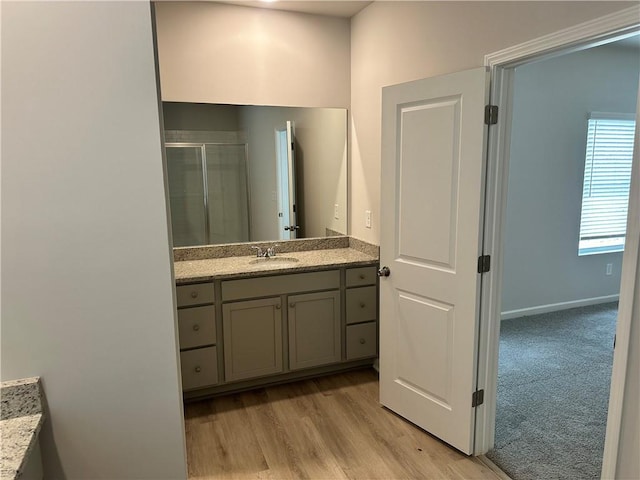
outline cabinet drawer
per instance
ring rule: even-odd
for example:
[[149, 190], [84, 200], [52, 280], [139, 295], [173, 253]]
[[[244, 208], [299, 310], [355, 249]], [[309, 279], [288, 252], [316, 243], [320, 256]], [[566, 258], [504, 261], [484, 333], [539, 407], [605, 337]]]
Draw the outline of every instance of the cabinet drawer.
[[369, 322], [367, 323], [347, 326], [346, 333], [346, 344], [347, 360], [376, 356], [377, 350], [377, 322]]
[[178, 320], [180, 349], [184, 349], [193, 348], [216, 343], [215, 307], [212, 305], [188, 308], [178, 310]]
[[212, 385], [218, 383], [217, 352], [216, 346], [180, 352], [181, 363], [182, 385], [184, 391]]
[[296, 293], [308, 291], [336, 289], [340, 288], [340, 272], [337, 270], [294, 274], [224, 281], [222, 283], [222, 301], [236, 300], [245, 298], [262, 297], [292, 293]]
[[370, 286], [365, 287], [354, 288], [346, 290], [346, 323], [349, 324], [377, 320], [377, 286]]
[[373, 266], [369, 267], [365, 267], [348, 269], [346, 271], [346, 286], [349, 287], [369, 285], [375, 285], [377, 281], [377, 267]]
[[213, 283], [209, 282], [210, 283], [202, 283], [186, 285], [180, 285], [176, 287], [177, 306], [180, 307], [195, 305], [200, 305], [214, 302], [214, 288]]

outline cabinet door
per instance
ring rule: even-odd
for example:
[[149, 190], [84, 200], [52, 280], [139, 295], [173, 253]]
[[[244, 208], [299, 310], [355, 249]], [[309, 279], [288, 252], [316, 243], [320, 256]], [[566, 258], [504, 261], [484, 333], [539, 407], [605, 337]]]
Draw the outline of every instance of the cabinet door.
[[280, 297], [274, 298], [223, 304], [223, 331], [225, 370], [225, 381], [235, 381], [283, 372], [282, 337], [282, 319]]
[[339, 291], [331, 291], [309, 294], [289, 296], [288, 302], [289, 360], [291, 370], [300, 369], [337, 362], [341, 361], [340, 304], [340, 296]]

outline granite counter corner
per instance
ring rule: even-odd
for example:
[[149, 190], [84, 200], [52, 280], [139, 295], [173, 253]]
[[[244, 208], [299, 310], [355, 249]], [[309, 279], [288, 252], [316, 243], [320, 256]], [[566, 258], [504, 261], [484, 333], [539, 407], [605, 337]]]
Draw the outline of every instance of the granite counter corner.
[[2, 382], [0, 390], [1, 413], [0, 418], [0, 480], [12, 480], [21, 478], [26, 469], [31, 468], [30, 461], [36, 454], [39, 458], [39, 433], [44, 421], [42, 385], [39, 376], [13, 381]]

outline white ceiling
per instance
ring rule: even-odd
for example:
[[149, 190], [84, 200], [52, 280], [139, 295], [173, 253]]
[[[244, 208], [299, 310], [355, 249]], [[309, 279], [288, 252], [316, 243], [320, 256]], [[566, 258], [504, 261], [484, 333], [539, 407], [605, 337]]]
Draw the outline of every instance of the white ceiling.
[[238, 0], [219, 0], [219, 3], [225, 3], [244, 6], [261, 8], [282, 10], [321, 15], [350, 18], [373, 2], [372, 1], [358, 0], [347, 1], [317, 0], [299, 0], [295, 1], [287, 0], [278, 1]]

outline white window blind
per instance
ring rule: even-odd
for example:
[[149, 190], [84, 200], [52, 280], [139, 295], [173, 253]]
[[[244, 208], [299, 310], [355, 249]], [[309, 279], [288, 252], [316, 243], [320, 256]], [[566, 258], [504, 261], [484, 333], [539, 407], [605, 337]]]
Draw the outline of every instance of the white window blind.
[[622, 251], [624, 248], [635, 129], [634, 115], [614, 114], [591, 114], [588, 124], [582, 203], [578, 255], [584, 255]]

